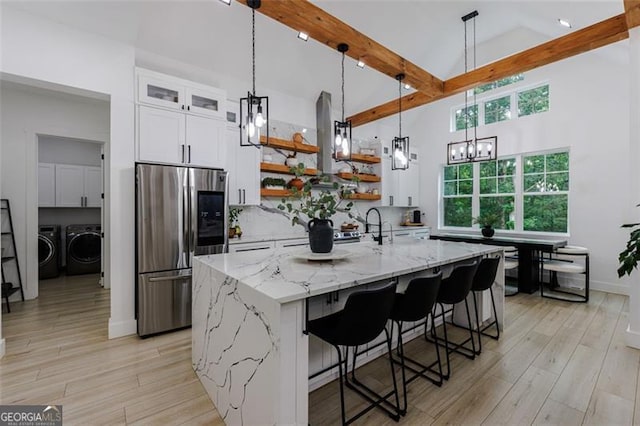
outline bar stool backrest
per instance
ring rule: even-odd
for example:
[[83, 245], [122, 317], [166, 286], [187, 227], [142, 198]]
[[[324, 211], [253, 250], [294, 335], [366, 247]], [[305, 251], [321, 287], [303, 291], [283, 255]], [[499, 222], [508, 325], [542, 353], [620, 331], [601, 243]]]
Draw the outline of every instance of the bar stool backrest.
[[404, 297], [397, 299], [402, 303], [397, 303], [394, 309], [394, 319], [399, 319], [403, 321], [417, 321], [425, 318], [432, 310], [437, 298], [440, 287], [442, 276], [440, 271], [438, 274], [428, 277], [423, 277], [412, 279], [409, 284], [404, 294]]
[[464, 300], [470, 291], [473, 283], [473, 278], [478, 266], [478, 262], [473, 262], [472, 264], [468, 264], [456, 266], [449, 277], [443, 279], [438, 296], [438, 302], [446, 304], [456, 304]]
[[489, 257], [481, 260], [479, 264], [473, 279], [472, 291], [483, 291], [489, 289], [495, 281], [500, 259], [499, 257]]
[[349, 295], [344, 307], [339, 325], [337, 323], [338, 333], [342, 336], [339, 340], [343, 345], [354, 346], [361, 345], [369, 342], [373, 340], [383, 331], [387, 321], [389, 319], [394, 303], [396, 288], [396, 283], [394, 282], [377, 289], [365, 290], [357, 291]]

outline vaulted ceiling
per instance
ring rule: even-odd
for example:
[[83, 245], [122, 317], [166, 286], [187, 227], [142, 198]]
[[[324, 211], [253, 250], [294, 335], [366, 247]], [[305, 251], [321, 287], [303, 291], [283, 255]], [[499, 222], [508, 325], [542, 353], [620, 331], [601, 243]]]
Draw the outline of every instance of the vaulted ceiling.
[[[624, 12], [624, 0], [584, 1], [504, 0], [500, 1], [364, 0], [314, 0], [315, 5], [441, 80], [446, 80], [463, 72], [463, 24], [460, 17], [473, 10], [478, 10], [480, 14], [476, 21], [479, 66], [567, 34]], [[2, 1], [2, 7], [12, 7], [77, 28], [131, 44], [137, 48], [219, 73], [250, 80], [250, 8], [235, 2], [229, 7], [217, 0], [197, 1], [63, 1]], [[340, 91], [340, 54], [317, 41], [303, 42], [297, 39], [295, 31], [258, 12], [256, 20], [257, 48], [257, 85], [315, 101], [321, 89], [336, 94]], [[397, 82], [370, 67], [359, 70], [352, 59], [346, 63], [346, 114], [351, 115], [388, 101], [397, 96]], [[619, 43], [605, 50], [604, 60], [626, 61], [626, 49]], [[557, 24], [558, 17], [571, 21], [573, 28], [567, 29]], [[490, 51], [482, 48], [489, 43], [493, 46]]]

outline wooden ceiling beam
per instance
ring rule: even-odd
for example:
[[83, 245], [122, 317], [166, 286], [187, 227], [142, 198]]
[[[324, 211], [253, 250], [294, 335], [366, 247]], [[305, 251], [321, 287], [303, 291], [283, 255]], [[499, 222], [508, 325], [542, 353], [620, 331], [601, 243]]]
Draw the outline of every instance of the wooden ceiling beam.
[[630, 29], [635, 27], [640, 26], [640, 0], [624, 0], [624, 5], [627, 24], [627, 28]]
[[[524, 72], [582, 53], [628, 38], [626, 14], [621, 14], [521, 52], [515, 54], [445, 81], [443, 95], [426, 97], [418, 93], [408, 95], [403, 97], [403, 110], [414, 108], [464, 91], [471, 88], [519, 73]], [[351, 116], [352, 126], [358, 126], [398, 113], [398, 103], [396, 99]]]
[[[257, 11], [297, 31], [303, 31], [315, 40], [326, 45], [335, 50], [340, 42], [350, 45], [346, 55], [356, 60], [361, 60], [369, 67], [377, 70], [394, 79], [399, 73], [405, 73], [404, 81], [423, 93], [429, 98], [440, 96], [443, 92], [443, 81], [380, 44], [307, 0], [262, 0], [261, 5]], [[247, 5], [247, 0], [238, 0], [239, 3]]]

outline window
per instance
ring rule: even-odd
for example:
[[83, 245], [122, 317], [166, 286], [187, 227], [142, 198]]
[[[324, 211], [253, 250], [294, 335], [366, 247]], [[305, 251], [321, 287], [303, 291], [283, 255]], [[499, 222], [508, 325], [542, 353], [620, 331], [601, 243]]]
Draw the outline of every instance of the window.
[[444, 169], [444, 190], [443, 194], [444, 210], [444, 226], [470, 227], [472, 223], [472, 203], [474, 183], [473, 164], [463, 164], [459, 165], [446, 166]]
[[446, 227], [472, 227], [472, 217], [493, 213], [502, 219], [495, 229], [536, 232], [568, 233], [569, 163], [569, 151], [562, 151], [516, 155], [486, 162], [452, 165], [443, 167], [442, 209], [441, 224]]
[[528, 231], [561, 232], [567, 232], [569, 177], [569, 152], [564, 152], [541, 155], [524, 156], [523, 179], [523, 230]]
[[[468, 128], [496, 123], [534, 114], [548, 111], [550, 106], [550, 89], [549, 84], [540, 84], [525, 90], [515, 90], [505, 93], [501, 93], [490, 98], [487, 96], [481, 99], [473, 99], [474, 105], [462, 106], [458, 106], [451, 109], [451, 119], [450, 124], [452, 132], [464, 130], [467, 119], [465, 112], [468, 111]], [[477, 94], [479, 89], [483, 92], [507, 85], [523, 79], [522, 75], [509, 77], [475, 89]]]
[[511, 117], [511, 96], [507, 96], [488, 101], [484, 103], [484, 123], [489, 124], [510, 119]]
[[538, 113], [548, 111], [549, 109], [549, 84], [525, 91], [523, 91], [518, 93], [518, 116], [520, 117]]
[[474, 94], [480, 94], [492, 90], [496, 88], [501, 87], [520, 81], [524, 80], [524, 74], [518, 74], [513, 76], [512, 76], [501, 79], [494, 82], [479, 86], [474, 89]]
[[[471, 105], [465, 109], [464, 107], [455, 111], [455, 130], [463, 130], [466, 128], [472, 128], [478, 125], [478, 105]], [[466, 126], [464, 125], [468, 119], [468, 125]], [[465, 112], [465, 111], [468, 111], [468, 118]]]
[[489, 213], [494, 214], [501, 218], [500, 223], [493, 227], [497, 229], [515, 229], [515, 198], [516, 162], [515, 158], [508, 158], [480, 163], [479, 164], [480, 183], [479, 188], [479, 215], [484, 215]]

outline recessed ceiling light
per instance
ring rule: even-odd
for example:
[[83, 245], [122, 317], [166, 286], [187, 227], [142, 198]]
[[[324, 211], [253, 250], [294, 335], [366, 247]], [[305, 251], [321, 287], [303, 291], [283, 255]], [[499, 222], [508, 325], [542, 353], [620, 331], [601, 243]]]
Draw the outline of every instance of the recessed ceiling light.
[[309, 35], [303, 32], [299, 32], [298, 34], [298, 38], [306, 42], [308, 40], [309, 36]]
[[570, 22], [564, 19], [558, 19], [558, 23], [562, 26], [568, 28], [572, 28], [572, 26]]
[[231, 1], [233, 0], [219, 0], [222, 2], [227, 5], [231, 5]]
[[410, 90], [411, 88], [412, 87], [408, 84], [404, 84], [404, 86], [403, 86], [405, 90]]
[[361, 60], [358, 60], [357, 65], [359, 68], [363, 68], [365, 67], [365, 63]]

